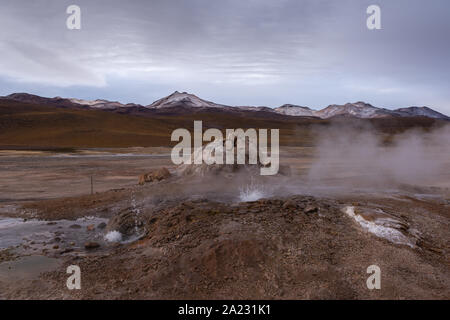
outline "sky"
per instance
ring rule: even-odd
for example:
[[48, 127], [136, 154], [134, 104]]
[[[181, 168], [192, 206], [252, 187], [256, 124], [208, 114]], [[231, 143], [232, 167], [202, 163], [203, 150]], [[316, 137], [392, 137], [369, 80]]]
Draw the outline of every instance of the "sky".
[[[246, 105], [276, 107], [288, 103], [319, 109], [331, 104], [364, 101], [376, 106], [392, 109], [411, 106], [428, 106], [450, 116], [450, 1], [446, 0], [218, 0], [69, 0], [0, 0], [0, 96], [16, 92], [26, 92], [49, 97], [60, 96], [87, 99], [102, 99], [146, 105], [175, 91], [187, 91], [207, 100], [229, 105]], [[74, 4], [81, 8], [81, 30], [70, 30], [66, 27], [67, 7]], [[368, 6], [374, 4], [381, 8], [381, 30], [369, 30], [366, 25]]]

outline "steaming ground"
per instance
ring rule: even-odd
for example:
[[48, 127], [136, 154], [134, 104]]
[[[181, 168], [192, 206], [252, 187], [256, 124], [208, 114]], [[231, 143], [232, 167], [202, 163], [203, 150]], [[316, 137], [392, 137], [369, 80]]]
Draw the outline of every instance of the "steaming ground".
[[450, 153], [450, 126], [445, 127], [430, 131], [410, 130], [389, 138], [375, 134], [375, 131], [367, 127], [361, 129], [336, 126], [327, 129], [319, 133], [319, 141], [316, 151], [317, 161], [314, 161], [308, 173], [308, 178], [313, 181], [348, 178], [348, 183], [369, 185], [379, 188], [388, 188], [402, 184], [428, 185], [437, 184], [444, 187], [449, 187], [450, 169], [449, 163]]
[[[394, 137], [371, 134], [371, 128], [344, 128], [335, 126], [317, 134], [317, 146], [306, 148], [281, 148], [280, 163], [291, 167], [291, 174], [272, 177], [254, 176], [250, 171], [232, 175], [225, 174], [173, 176], [161, 181], [137, 186], [137, 176], [147, 170], [165, 165], [175, 174], [166, 151], [159, 149], [159, 157], [129, 156], [137, 150], [121, 150], [127, 157], [72, 157], [53, 157], [49, 166], [47, 155], [11, 155], [2, 155], [0, 159], [10, 170], [0, 172], [8, 178], [0, 214], [14, 222], [16, 230], [26, 230], [30, 234], [24, 239], [7, 239], [12, 245], [0, 251], [0, 298], [79, 299], [141, 298], [202, 299], [240, 298], [255, 299], [386, 299], [446, 299], [450, 298], [450, 272], [448, 264], [450, 208], [450, 131], [410, 132]], [[81, 266], [84, 287], [79, 291], [65, 290], [66, 267], [72, 263]], [[382, 270], [381, 290], [369, 291], [366, 286], [367, 266], [377, 264]], [[79, 176], [88, 177], [94, 167], [101, 171], [97, 178], [99, 191], [91, 196]], [[81, 241], [97, 242], [99, 248], [85, 249]], [[128, 176], [121, 181], [107, 177]], [[80, 227], [70, 229], [69, 220]], [[0, 233], [0, 246], [5, 240]], [[39, 272], [32, 272], [37, 263]], [[40, 228], [32, 231], [35, 223]], [[31, 219], [26, 222], [17, 218]]]

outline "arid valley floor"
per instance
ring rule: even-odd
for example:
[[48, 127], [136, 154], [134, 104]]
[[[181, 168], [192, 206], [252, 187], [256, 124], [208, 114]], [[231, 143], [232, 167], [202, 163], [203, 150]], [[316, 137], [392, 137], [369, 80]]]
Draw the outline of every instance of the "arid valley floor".
[[[7, 299], [253, 299], [450, 299], [449, 237], [450, 201], [450, 160], [445, 165], [445, 174], [431, 176], [420, 183], [396, 183], [371, 177], [369, 168], [362, 171], [354, 170], [357, 159], [342, 159], [321, 165], [338, 168], [324, 177], [309, 175], [318, 158], [316, 147], [282, 147], [280, 154], [281, 163], [290, 167], [289, 173], [270, 177], [253, 176], [241, 171], [208, 175], [180, 174], [170, 160], [170, 148], [142, 148], [84, 149], [65, 151], [20, 151], [5, 150], [0, 153], [0, 299]], [[172, 175], [162, 180], [137, 185], [139, 174], [162, 167], [168, 168]], [[70, 265], [81, 266], [82, 290], [68, 290], [66, 268]], [[366, 283], [368, 276], [366, 268], [375, 264], [381, 268], [381, 290], [368, 290]], [[106, 242], [105, 235], [112, 231], [120, 231], [123, 237], [121, 242]], [[94, 192], [91, 196], [91, 175]], [[96, 243], [91, 248], [85, 243]]]
[[[419, 300], [450, 302], [450, 1], [390, 0], [369, 1], [295, 0], [222, 1], [200, 0], [135, 0], [21, 1], [1, 1], [0, 12], [0, 306], [11, 304], [13, 313], [47, 308], [42, 314], [51, 313], [47, 300], [77, 300], [66, 309], [70, 315], [93, 316], [78, 300], [113, 300], [95, 309], [101, 314], [136, 311], [135, 305], [143, 303], [145, 317], [194, 319], [232, 316], [278, 318], [282, 313], [305, 317], [309, 305], [314, 316], [331, 311], [335, 317], [341, 305], [345, 316], [380, 313], [380, 317], [394, 314], [377, 300], [410, 301], [399, 315], [423, 306]], [[365, 305], [364, 313], [355, 312], [353, 304]], [[18, 308], [16, 302], [30, 304], [34, 307]], [[351, 306], [329, 300], [351, 300]], [[374, 308], [361, 300], [376, 300]], [[122, 307], [121, 299], [134, 306]]]

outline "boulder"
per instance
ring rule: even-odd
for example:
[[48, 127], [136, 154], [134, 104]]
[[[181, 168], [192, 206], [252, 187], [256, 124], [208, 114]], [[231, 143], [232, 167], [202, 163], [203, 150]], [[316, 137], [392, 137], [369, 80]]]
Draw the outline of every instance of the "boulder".
[[[107, 233], [108, 232], [113, 231], [117, 231], [124, 235], [129, 236], [135, 233], [136, 229], [136, 215], [130, 210], [125, 210], [117, 214], [110, 219], [105, 229]], [[142, 222], [138, 222], [138, 228], [141, 223]]]

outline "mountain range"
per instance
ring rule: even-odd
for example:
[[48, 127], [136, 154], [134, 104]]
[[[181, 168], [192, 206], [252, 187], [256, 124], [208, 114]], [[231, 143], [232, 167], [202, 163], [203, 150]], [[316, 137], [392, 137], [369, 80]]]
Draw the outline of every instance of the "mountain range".
[[202, 99], [190, 93], [174, 91], [175, 92], [150, 104], [145, 106], [133, 103], [123, 104], [119, 102], [100, 99], [94, 100], [88, 100], [72, 98], [63, 98], [59, 97], [49, 98], [39, 96], [26, 93], [14, 93], [0, 98], [0, 100], [9, 100], [28, 103], [66, 108], [94, 109], [126, 113], [131, 110], [143, 112], [152, 110], [165, 111], [169, 111], [179, 108], [196, 111], [206, 109], [214, 109], [222, 111], [262, 111], [279, 115], [301, 117], [313, 117], [323, 119], [328, 119], [336, 117], [341, 117], [360, 118], [364, 119], [392, 117], [425, 117], [439, 119], [450, 120], [449, 117], [430, 108], [426, 107], [418, 107], [414, 106], [392, 110], [376, 107], [370, 104], [363, 102], [347, 103], [343, 105], [338, 105], [334, 104], [320, 110], [313, 110], [308, 107], [290, 104], [286, 104], [276, 108], [248, 106], [230, 106], [216, 103]]

